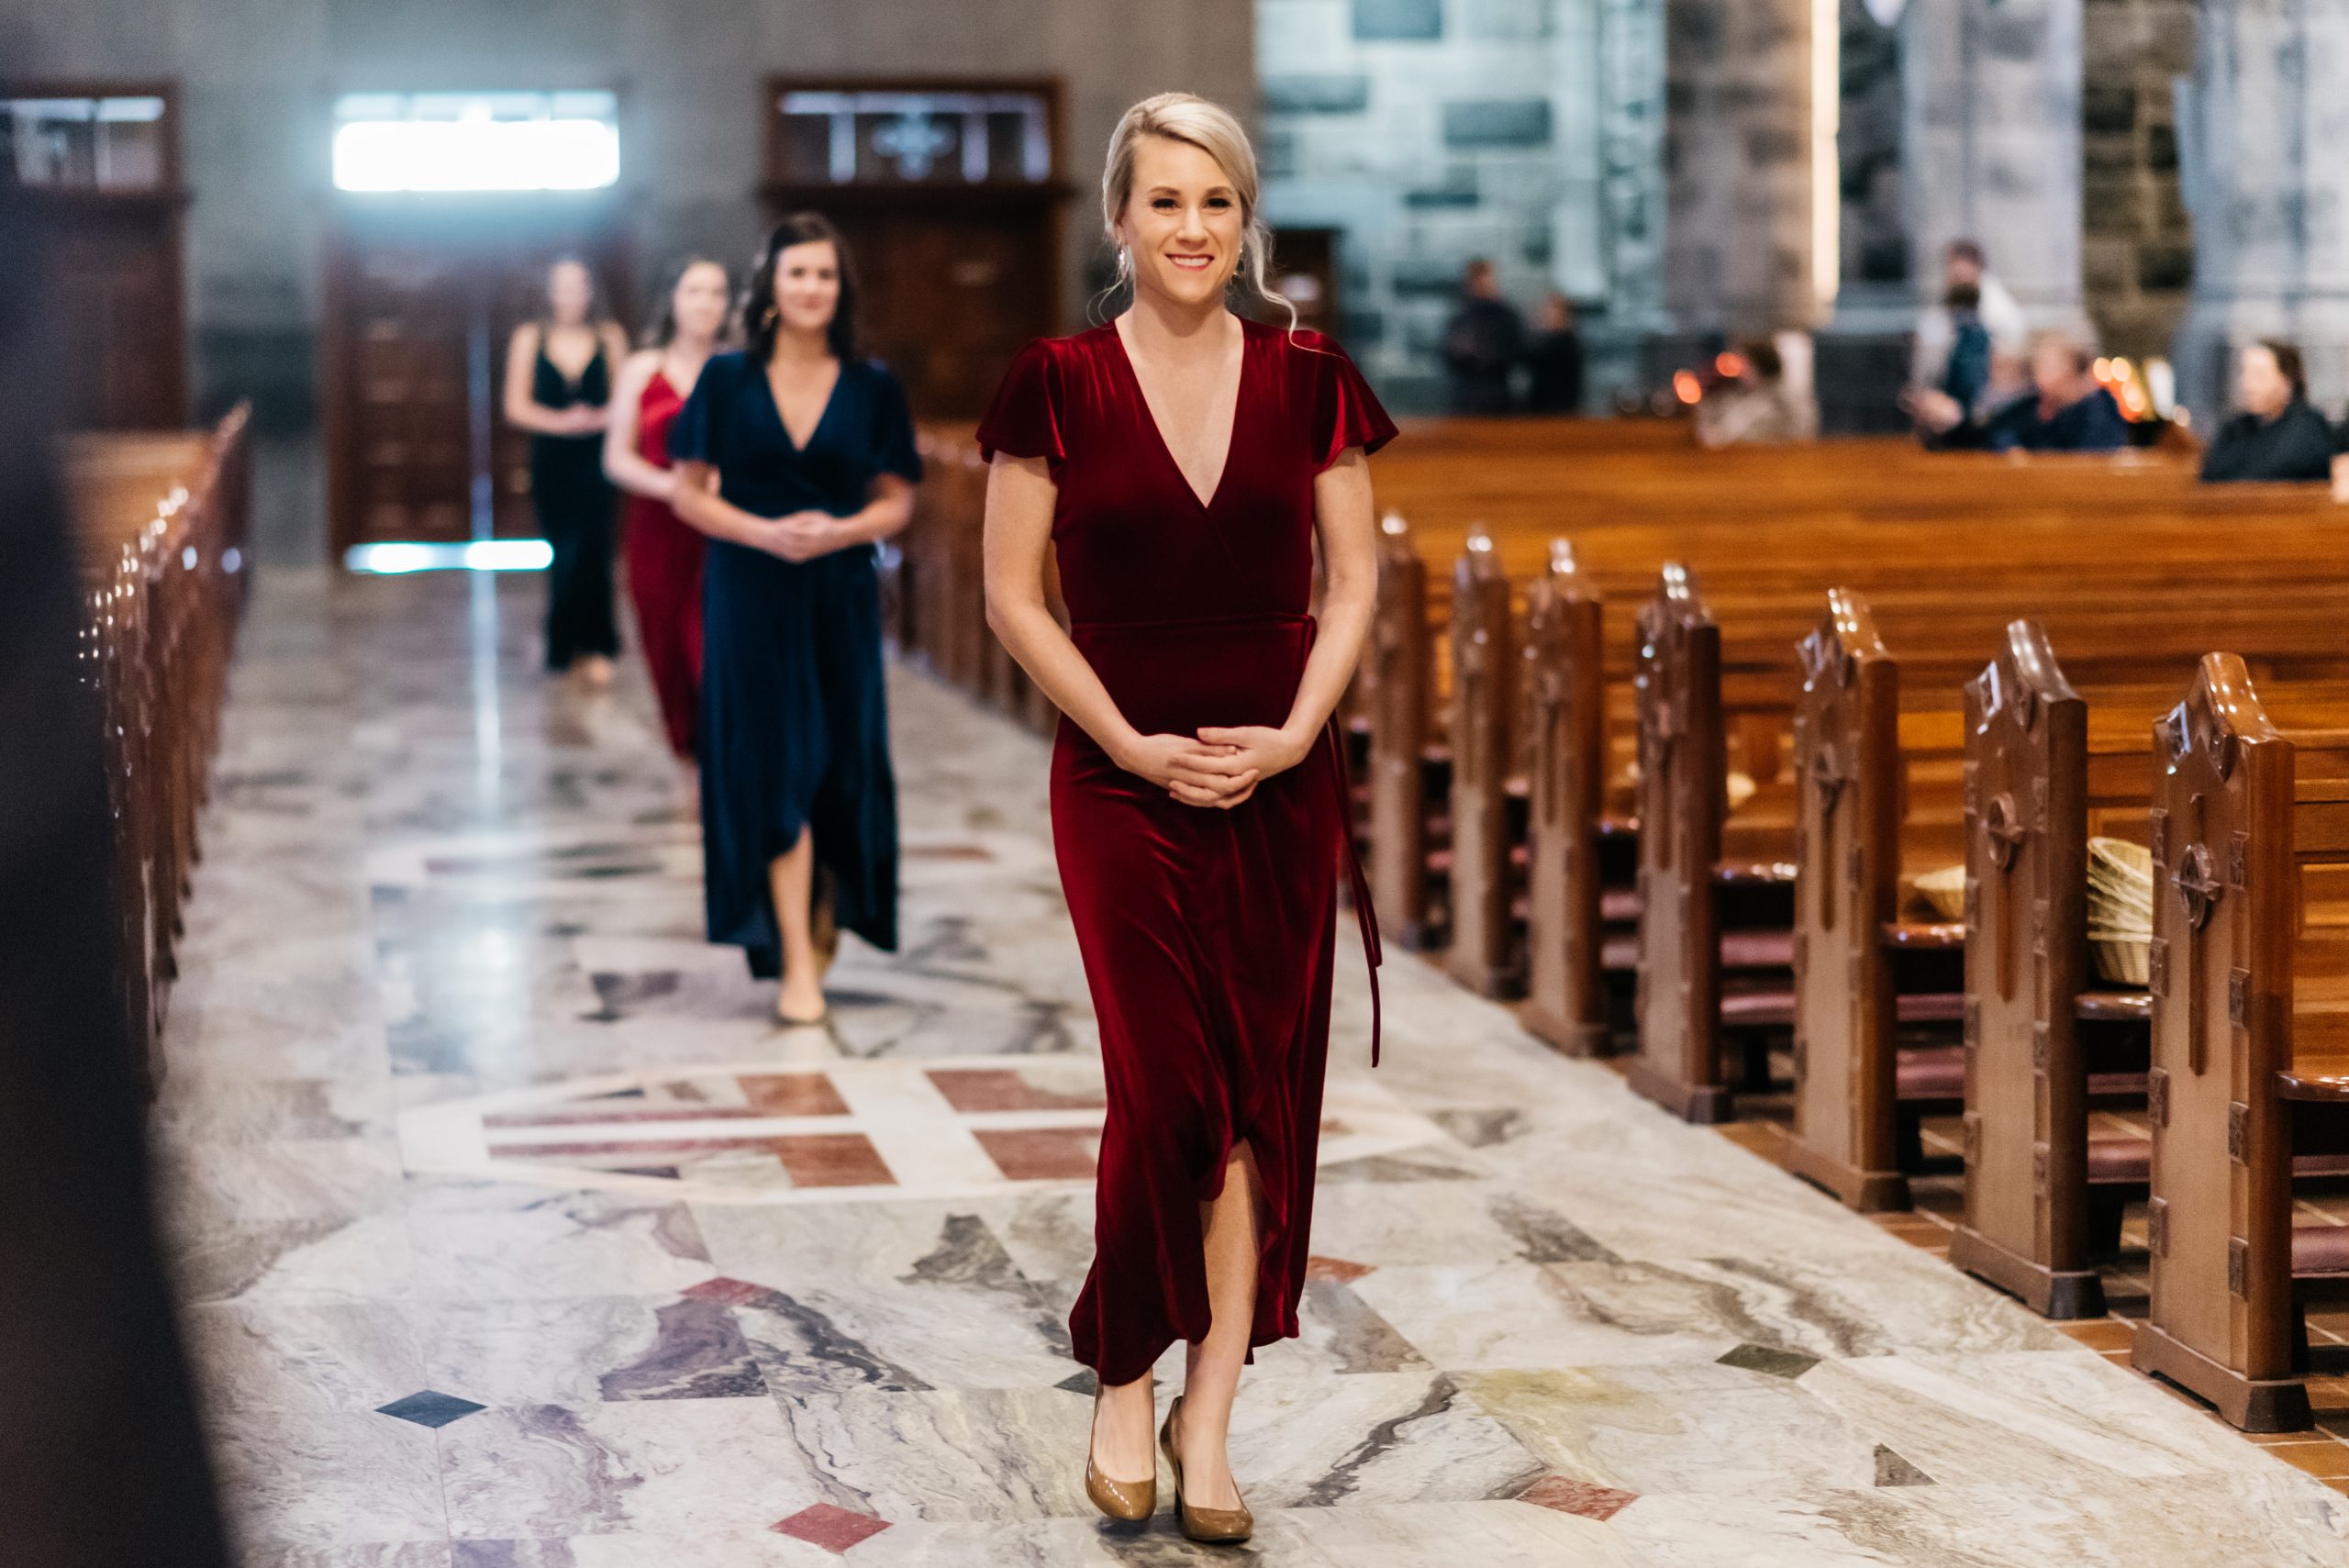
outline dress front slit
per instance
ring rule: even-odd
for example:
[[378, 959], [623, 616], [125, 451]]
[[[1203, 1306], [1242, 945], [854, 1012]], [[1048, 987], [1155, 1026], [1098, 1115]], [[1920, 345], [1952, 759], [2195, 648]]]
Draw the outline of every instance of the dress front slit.
[[[1331, 1006], [1339, 877], [1352, 861], [1340, 751], [1325, 742], [1230, 810], [1192, 807], [1116, 765], [1085, 731], [1063, 718], [1055, 740], [1050, 786], [1055, 853], [1099, 1024], [1108, 1101], [1097, 1178], [1096, 1257], [1069, 1322], [1074, 1353], [1109, 1385], [1141, 1377], [1174, 1341], [1205, 1339], [1210, 1324], [1200, 1206], [1219, 1195], [1232, 1150], [1244, 1141], [1261, 1176], [1258, 1283], [1250, 1348], [1295, 1335], [1306, 1267]], [[1142, 734], [1191, 734], [1203, 727], [1281, 726], [1287, 720], [1312, 642], [1313, 478], [1347, 447], [1379, 445], [1393, 430], [1342, 353], [1312, 334], [1248, 326], [1231, 449], [1219, 487], [1203, 503], [1171, 463], [1112, 327], [1030, 347], [1015, 365], [980, 431], [983, 449], [1050, 458], [1059, 487], [1053, 530], [1073, 639], [1130, 723]]]

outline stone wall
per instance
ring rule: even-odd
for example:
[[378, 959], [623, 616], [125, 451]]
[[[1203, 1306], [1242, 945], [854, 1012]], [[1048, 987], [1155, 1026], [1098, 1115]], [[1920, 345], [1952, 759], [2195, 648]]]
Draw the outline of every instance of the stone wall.
[[2195, 9], [2191, 0], [2086, 0], [2084, 17], [2083, 155], [2083, 264], [2086, 304], [2107, 350], [2137, 358], [2167, 354], [2186, 308], [2193, 273], [2193, 237], [2180, 190], [2175, 83], [2194, 70]]
[[1436, 407], [1442, 389], [1436, 349], [1465, 261], [1482, 255], [1496, 261], [1505, 292], [1529, 315], [1553, 286], [1579, 302], [1595, 351], [1593, 396], [1635, 373], [1636, 358], [1620, 349], [1653, 323], [1662, 234], [1654, 147], [1660, 123], [1661, 62], [1652, 0], [1257, 0], [1257, 49], [1264, 105], [1267, 214], [1275, 223], [1339, 229], [1342, 337], [1398, 408]]
[[1812, 325], [1819, 313], [1812, 268], [1813, 166], [1810, 108], [1810, 0], [1665, 0], [1667, 111], [1664, 154], [1669, 211], [1664, 298], [1676, 325], [1683, 332], [1751, 335]]

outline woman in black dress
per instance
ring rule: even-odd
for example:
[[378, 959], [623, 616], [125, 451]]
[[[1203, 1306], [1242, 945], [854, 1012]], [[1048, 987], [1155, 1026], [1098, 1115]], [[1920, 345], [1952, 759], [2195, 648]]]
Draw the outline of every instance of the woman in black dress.
[[601, 306], [595, 278], [584, 261], [565, 256], [549, 268], [546, 317], [518, 328], [508, 344], [503, 401], [507, 422], [531, 434], [531, 491], [541, 534], [551, 546], [545, 663], [551, 672], [573, 670], [590, 685], [608, 685], [618, 644], [612, 590], [615, 495], [602, 471], [601, 449], [615, 365], [629, 353], [626, 337]]
[[906, 527], [920, 467], [904, 393], [888, 370], [856, 354], [854, 276], [839, 233], [819, 215], [788, 217], [767, 239], [744, 297], [744, 350], [712, 356], [670, 433], [678, 517], [709, 536], [704, 586], [704, 680], [699, 728], [707, 909], [710, 940], [743, 947], [755, 976], [781, 979], [776, 1015], [786, 1025], [817, 1023], [824, 1017], [821, 948], [834, 924], [888, 951], [896, 942], [897, 837], [884, 689], [875, 546]]

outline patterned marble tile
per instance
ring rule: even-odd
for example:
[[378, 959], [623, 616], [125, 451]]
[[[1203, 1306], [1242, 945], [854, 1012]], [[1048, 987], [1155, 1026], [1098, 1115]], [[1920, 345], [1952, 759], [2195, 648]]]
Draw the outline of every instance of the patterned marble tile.
[[450, 1300], [670, 1294], [716, 1274], [694, 1217], [684, 1206], [636, 1202], [604, 1195], [526, 1192], [457, 1184], [423, 1194], [408, 1212], [418, 1295]]
[[457, 1539], [529, 1540], [623, 1532], [677, 1535], [698, 1531], [749, 1533], [824, 1496], [827, 1485], [794, 1442], [775, 1403], [763, 1397], [608, 1403], [584, 1407], [529, 1406], [494, 1409], [451, 1426], [438, 1436], [450, 1533]]
[[686, 1296], [666, 1299], [630, 1296], [432, 1302], [416, 1307], [417, 1333], [428, 1382], [496, 1405], [574, 1405], [599, 1401], [753, 1397], [767, 1392], [758, 1361], [726, 1303]]
[[444, 1541], [449, 1533], [434, 1433], [425, 1428], [370, 1412], [307, 1412], [255, 1409], [213, 1411], [208, 1422], [218, 1485], [238, 1540], [255, 1547], [333, 1547], [354, 1541], [379, 1545]]
[[189, 1307], [183, 1314], [184, 1331], [209, 1404], [216, 1408], [246, 1410], [368, 1411], [430, 1382], [407, 1310], [398, 1303], [273, 1301], [219, 1303]]

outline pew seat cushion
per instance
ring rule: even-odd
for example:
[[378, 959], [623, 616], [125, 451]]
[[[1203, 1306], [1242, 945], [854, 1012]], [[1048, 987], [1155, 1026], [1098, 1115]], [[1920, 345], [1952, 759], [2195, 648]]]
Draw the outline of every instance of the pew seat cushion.
[[2151, 1018], [2151, 996], [2149, 992], [2131, 990], [2092, 990], [2080, 992], [2076, 998], [2075, 1014], [2078, 1019], [2097, 1021], [2146, 1021]]
[[1904, 950], [1937, 951], [1961, 949], [1965, 940], [1965, 928], [1962, 922], [1897, 920], [1884, 923], [1881, 938], [1885, 945]]
[[2294, 1227], [2291, 1242], [2291, 1263], [2294, 1279], [2349, 1279], [2349, 1226], [2313, 1224]]
[[1794, 997], [1790, 992], [1778, 991], [1729, 992], [1721, 1000], [1722, 1023], [1727, 1027], [1753, 1029], [1788, 1027], [1793, 1023]]
[[1965, 1081], [1965, 1051], [1961, 1045], [1900, 1051], [1896, 1067], [1896, 1095], [1900, 1100], [1957, 1100], [1963, 1098]]
[[1642, 900], [1637, 889], [1630, 886], [1603, 889], [1600, 897], [1600, 918], [1608, 923], [1630, 923], [1637, 920], [1641, 912]]
[[[1727, 932], [1720, 937], [1721, 963], [1728, 970], [1755, 970], [1791, 969], [1793, 954], [1793, 932], [1765, 930]], [[1635, 933], [1623, 933], [1608, 938], [1601, 945], [1601, 964], [1604, 969], [1620, 971], [1637, 968], [1640, 940]]]
[[2087, 1181], [2092, 1184], [2127, 1184], [2146, 1183], [2150, 1176], [2152, 1144], [2150, 1139], [2124, 1136], [2093, 1138], [2088, 1141], [2086, 1162]]
[[1900, 1024], [1961, 1023], [1965, 1015], [1965, 995], [1963, 992], [1902, 993], [1896, 997], [1896, 1016]]

